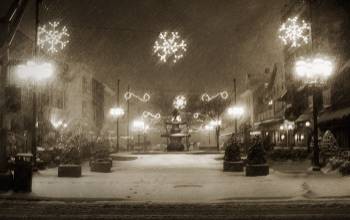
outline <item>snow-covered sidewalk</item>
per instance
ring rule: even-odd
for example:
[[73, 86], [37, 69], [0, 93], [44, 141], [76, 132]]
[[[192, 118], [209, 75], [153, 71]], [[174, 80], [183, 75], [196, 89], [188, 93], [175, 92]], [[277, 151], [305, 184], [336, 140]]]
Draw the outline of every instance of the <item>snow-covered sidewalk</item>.
[[57, 199], [82, 198], [104, 200], [117, 200], [151, 202], [223, 202], [235, 200], [253, 200], [274, 199], [278, 200], [321, 199], [343, 198], [350, 197], [350, 178], [341, 176], [335, 173], [326, 175], [321, 173], [303, 172], [303, 167], [297, 167], [298, 162], [287, 164], [272, 164], [269, 176], [261, 177], [247, 177], [242, 173], [222, 172], [222, 155], [160, 154], [153, 155], [132, 155], [138, 158], [134, 160], [124, 160], [113, 161], [112, 173], [98, 173], [90, 172], [88, 164], [83, 164], [83, 176], [79, 178], [57, 178], [57, 168], [43, 170], [34, 175], [32, 193], [25, 195], [12, 193], [0, 194], [0, 198], [4, 196], [12, 197], [21, 196], [33, 198], [50, 198]]

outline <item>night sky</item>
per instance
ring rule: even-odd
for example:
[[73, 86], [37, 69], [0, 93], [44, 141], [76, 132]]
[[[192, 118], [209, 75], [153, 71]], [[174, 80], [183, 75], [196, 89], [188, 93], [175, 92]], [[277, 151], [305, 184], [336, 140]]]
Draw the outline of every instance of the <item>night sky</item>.
[[[172, 95], [184, 92], [214, 92], [225, 89], [232, 91], [233, 78], [237, 77], [239, 89], [243, 90], [243, 82], [246, 73], [262, 73], [266, 67], [272, 67], [274, 63], [281, 61], [281, 43], [277, 37], [277, 30], [280, 23], [280, 12], [284, 2], [279, 0], [112, 0], [44, 0], [40, 15], [41, 23], [57, 20], [68, 27], [71, 36], [69, 45], [56, 57], [68, 61], [86, 63], [92, 70], [97, 78], [113, 87], [113, 82], [119, 78], [124, 90], [129, 83], [133, 90], [168, 93]], [[161, 31], [178, 31], [188, 44], [187, 52], [182, 60], [175, 64], [168, 64], [160, 63], [152, 50], [154, 42]], [[25, 34], [33, 38], [34, 34], [34, 0], [27, 9], [20, 28]]]

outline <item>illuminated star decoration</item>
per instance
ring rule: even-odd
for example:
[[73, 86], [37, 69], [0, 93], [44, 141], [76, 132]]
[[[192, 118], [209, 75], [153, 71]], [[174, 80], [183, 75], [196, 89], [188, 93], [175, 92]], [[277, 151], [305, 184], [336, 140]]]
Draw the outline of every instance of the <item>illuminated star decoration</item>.
[[222, 91], [224, 92], [220, 92], [214, 95], [215, 96], [210, 96], [210, 95], [206, 93], [202, 94], [201, 99], [204, 102], [209, 102], [214, 99], [220, 96], [222, 99], [226, 100], [228, 97], [229, 96], [227, 91]]
[[299, 47], [303, 44], [307, 44], [309, 41], [311, 28], [310, 24], [306, 23], [303, 19], [300, 23], [297, 16], [293, 18], [289, 18], [286, 22], [282, 24], [279, 30], [279, 37], [285, 45], [289, 44], [293, 47]]
[[125, 100], [127, 101], [133, 97], [137, 99], [142, 102], [148, 102], [150, 99], [150, 95], [148, 93], [144, 93], [143, 97], [140, 97], [135, 94], [131, 92], [126, 92], [124, 95]]
[[180, 96], [175, 97], [174, 102], [173, 100], [173, 105], [175, 108], [180, 110], [185, 108], [185, 105], [186, 107], [187, 102], [185, 97], [180, 95]]
[[175, 63], [180, 59], [183, 57], [184, 52], [186, 52], [187, 45], [185, 41], [180, 39], [178, 32], [161, 32], [159, 35], [158, 39], [156, 40], [153, 48], [153, 52], [159, 57], [162, 62], [166, 63], [168, 59], [172, 59], [173, 63]]
[[160, 113], [153, 114], [153, 113], [146, 111], [144, 111], [142, 115], [144, 119], [145, 118], [146, 118], [150, 117], [154, 119], [160, 119], [161, 116]]
[[47, 27], [46, 25], [45, 25], [38, 27], [38, 46], [40, 46], [40, 48], [44, 49], [46, 48], [48, 52], [53, 53], [55, 53], [59, 51], [57, 50], [62, 50], [69, 42], [68, 38], [69, 36], [66, 26], [64, 26], [61, 28], [59, 28], [60, 22], [55, 21], [53, 22], [49, 22]]

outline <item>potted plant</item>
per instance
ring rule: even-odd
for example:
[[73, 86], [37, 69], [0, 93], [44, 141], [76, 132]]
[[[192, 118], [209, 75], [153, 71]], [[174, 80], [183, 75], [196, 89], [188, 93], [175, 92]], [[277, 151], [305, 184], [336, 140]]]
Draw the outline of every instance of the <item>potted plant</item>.
[[233, 136], [225, 144], [225, 150], [223, 166], [223, 170], [225, 171], [238, 172], [242, 172], [244, 167], [244, 164], [241, 158], [241, 154], [239, 145]]
[[62, 153], [60, 157], [60, 164], [58, 168], [58, 177], [81, 177], [81, 172], [82, 174], [81, 167], [81, 163], [79, 147], [79, 137], [76, 136], [67, 141], [69, 142], [68, 143], [62, 151]]
[[269, 166], [267, 165], [267, 161], [265, 157], [265, 151], [263, 146], [260, 140], [258, 138], [253, 141], [253, 145], [249, 148], [248, 153], [246, 169], [246, 176], [265, 176], [269, 174]]

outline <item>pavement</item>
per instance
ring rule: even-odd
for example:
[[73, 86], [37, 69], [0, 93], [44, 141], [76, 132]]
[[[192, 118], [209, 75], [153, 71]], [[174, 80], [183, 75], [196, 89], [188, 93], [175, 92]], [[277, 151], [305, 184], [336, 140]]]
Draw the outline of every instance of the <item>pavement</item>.
[[112, 173], [98, 173], [90, 172], [88, 163], [83, 163], [83, 176], [79, 178], [57, 178], [57, 167], [41, 171], [35, 174], [33, 179], [32, 192], [27, 194], [9, 192], [0, 194], [0, 199], [8, 200], [57, 201], [103, 201], [155, 203], [184, 203], [188, 204], [203, 203], [210, 204], [249, 201], [306, 201], [329, 200], [347, 200], [350, 196], [350, 178], [341, 176], [336, 173], [330, 173], [312, 172], [308, 171], [309, 161], [297, 162], [275, 163], [271, 164], [270, 175], [261, 177], [247, 177], [242, 173], [222, 172], [222, 155], [218, 154], [146, 154], [128, 155], [124, 154], [114, 155]]

